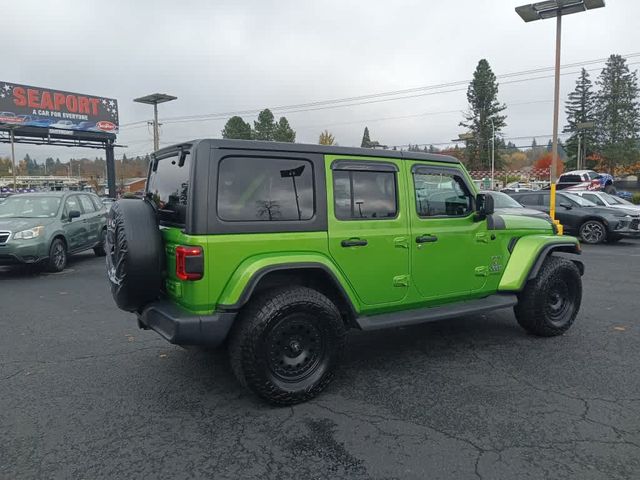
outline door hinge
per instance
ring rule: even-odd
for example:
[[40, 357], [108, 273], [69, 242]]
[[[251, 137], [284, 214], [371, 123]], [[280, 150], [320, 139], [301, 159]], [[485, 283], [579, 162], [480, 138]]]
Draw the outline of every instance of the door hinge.
[[402, 275], [398, 276], [393, 277], [393, 286], [396, 287], [408, 287], [409, 285], [409, 275]]
[[397, 237], [393, 239], [394, 245], [394, 246], [398, 248], [403, 248], [408, 249], [408, 241], [407, 237]]
[[476, 276], [485, 277], [489, 275], [489, 268], [486, 266], [479, 266], [475, 268], [475, 274]]
[[479, 232], [481, 233], [476, 233], [475, 237], [477, 242], [482, 243], [488, 243], [489, 239], [489, 237], [487, 233], [485, 232]]

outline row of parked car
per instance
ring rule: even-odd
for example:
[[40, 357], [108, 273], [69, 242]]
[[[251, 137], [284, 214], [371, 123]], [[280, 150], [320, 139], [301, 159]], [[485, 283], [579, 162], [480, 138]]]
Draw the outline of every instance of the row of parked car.
[[[625, 237], [640, 237], [640, 206], [618, 197], [602, 191], [583, 191], [575, 190], [570, 193], [566, 191], [556, 192], [556, 217], [563, 226], [566, 234], [578, 236], [584, 243], [592, 244], [605, 243], [614, 243]], [[545, 190], [537, 191], [511, 192], [484, 192], [493, 196], [496, 209], [513, 213], [515, 208], [520, 214], [529, 215], [539, 215], [548, 216], [550, 209], [550, 191]]]

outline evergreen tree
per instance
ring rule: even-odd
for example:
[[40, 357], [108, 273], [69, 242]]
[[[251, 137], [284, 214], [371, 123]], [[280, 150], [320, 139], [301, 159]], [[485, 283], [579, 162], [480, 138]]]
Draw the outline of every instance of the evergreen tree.
[[619, 55], [611, 55], [608, 60], [597, 81], [600, 90], [598, 94], [596, 105], [596, 113], [597, 125], [596, 136], [600, 152], [605, 159], [609, 171], [613, 173], [615, 166], [621, 164], [629, 164], [638, 158], [638, 138], [640, 127], [640, 107], [638, 101], [638, 95], [637, 72], [630, 72], [625, 59]]
[[275, 127], [273, 135], [273, 140], [281, 142], [295, 143], [296, 132], [290, 127], [288, 120], [284, 117], [281, 117]]
[[269, 109], [265, 109], [259, 113], [257, 121], [254, 121], [254, 126], [253, 137], [255, 140], [274, 141], [274, 134], [276, 127], [273, 114]]
[[592, 89], [592, 83], [586, 70], [583, 68], [577, 81], [574, 91], [569, 94], [565, 109], [567, 117], [567, 124], [562, 131], [571, 134], [566, 143], [566, 147], [573, 166], [577, 157], [578, 143], [578, 135], [581, 136], [580, 140], [582, 152], [581, 156], [585, 157], [592, 151], [595, 144], [595, 136], [592, 130], [585, 130], [579, 131], [578, 124], [586, 122], [593, 122], [595, 111], [595, 95]]
[[321, 145], [335, 145], [335, 139], [334, 135], [329, 132], [328, 130], [324, 130], [320, 135], [319, 138], [319, 142], [317, 142]]
[[243, 139], [250, 140], [252, 137], [251, 127], [249, 123], [245, 122], [241, 117], [237, 116], [232, 116], [226, 123], [222, 132], [222, 137], [226, 139]]
[[361, 146], [363, 148], [370, 148], [371, 144], [370, 135], [368, 127], [365, 127], [362, 139]]
[[498, 86], [495, 75], [492, 71], [486, 59], [481, 59], [478, 64], [473, 75], [473, 79], [469, 85], [467, 92], [467, 98], [469, 105], [469, 109], [465, 116], [465, 121], [460, 122], [460, 126], [466, 127], [474, 135], [474, 139], [466, 142], [466, 155], [469, 160], [469, 168], [487, 168], [490, 164], [490, 146], [494, 128], [496, 137], [505, 125], [506, 116], [499, 114], [506, 109], [506, 105], [499, 103], [497, 98]]

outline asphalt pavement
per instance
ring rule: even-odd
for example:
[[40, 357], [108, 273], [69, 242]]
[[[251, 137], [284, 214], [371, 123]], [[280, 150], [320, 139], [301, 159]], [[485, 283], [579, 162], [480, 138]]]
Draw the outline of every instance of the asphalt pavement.
[[640, 470], [640, 240], [610, 245], [584, 247], [585, 276], [583, 306], [574, 327], [564, 336], [544, 340], [528, 335], [518, 326], [511, 311], [462, 318], [392, 331], [350, 334], [345, 365], [327, 391], [311, 402], [290, 408], [272, 408], [240, 388], [230, 372], [224, 353], [184, 349], [168, 344], [154, 332], [138, 330], [134, 317], [118, 310], [110, 297], [102, 260], [89, 253], [74, 257], [66, 271], [55, 275], [0, 269], [0, 479], [125, 479], [180, 478], [251, 479], [566, 479], [638, 479]]

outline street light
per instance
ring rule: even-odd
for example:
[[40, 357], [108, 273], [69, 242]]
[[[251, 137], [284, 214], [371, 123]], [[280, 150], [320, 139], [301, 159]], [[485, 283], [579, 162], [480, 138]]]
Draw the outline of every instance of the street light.
[[133, 101], [139, 103], [150, 104], [154, 106], [153, 137], [154, 135], [154, 151], [159, 150], [159, 139], [158, 116], [158, 110], [157, 106], [159, 103], [163, 103], [178, 99], [177, 97], [165, 94], [156, 93], [134, 99]]
[[524, 5], [515, 8], [516, 13], [526, 22], [552, 18], [556, 18], [555, 78], [554, 95], [553, 129], [552, 160], [550, 175], [551, 192], [550, 197], [550, 214], [555, 223], [559, 225], [559, 232], [562, 233], [562, 229], [555, 217], [556, 183], [558, 155], [558, 127], [559, 105], [560, 64], [561, 42], [561, 16], [606, 6], [604, 0], [550, 0], [532, 4]]

